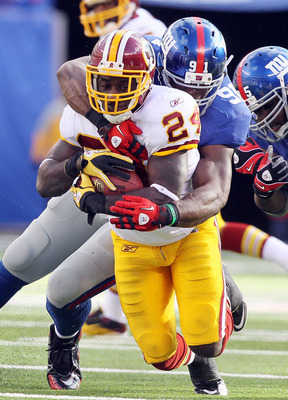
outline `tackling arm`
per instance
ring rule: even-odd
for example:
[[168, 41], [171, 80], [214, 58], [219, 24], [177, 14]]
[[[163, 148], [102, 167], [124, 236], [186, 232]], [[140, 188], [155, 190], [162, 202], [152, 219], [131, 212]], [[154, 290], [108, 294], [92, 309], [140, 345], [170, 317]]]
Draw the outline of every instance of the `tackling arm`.
[[180, 201], [173, 202], [177, 207], [179, 211], [179, 218], [177, 226], [188, 227], [197, 225], [203, 222], [209, 218], [215, 215], [223, 208], [227, 201], [229, 195], [232, 175], [232, 169], [231, 162], [233, 153], [233, 149], [227, 147], [222, 145], [212, 145], [199, 148], [201, 157], [199, 163], [193, 176], [193, 191], [189, 193]]
[[85, 116], [91, 107], [86, 90], [86, 74], [85, 70], [89, 57], [87, 56], [72, 60], [68, 61], [61, 66], [57, 72], [57, 77], [63, 94], [67, 102], [71, 107], [75, 111]]

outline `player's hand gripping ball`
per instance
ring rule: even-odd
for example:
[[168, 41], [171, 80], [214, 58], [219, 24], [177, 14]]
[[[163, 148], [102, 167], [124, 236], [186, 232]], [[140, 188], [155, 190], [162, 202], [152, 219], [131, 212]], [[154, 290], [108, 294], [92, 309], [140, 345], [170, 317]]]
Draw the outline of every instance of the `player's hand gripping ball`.
[[127, 180], [122, 179], [116, 176], [111, 175], [107, 175], [107, 176], [117, 190], [113, 190], [99, 177], [90, 177], [93, 184], [96, 192], [106, 195], [124, 194], [143, 187], [142, 181], [136, 173], [135, 171], [128, 171], [129, 179]]

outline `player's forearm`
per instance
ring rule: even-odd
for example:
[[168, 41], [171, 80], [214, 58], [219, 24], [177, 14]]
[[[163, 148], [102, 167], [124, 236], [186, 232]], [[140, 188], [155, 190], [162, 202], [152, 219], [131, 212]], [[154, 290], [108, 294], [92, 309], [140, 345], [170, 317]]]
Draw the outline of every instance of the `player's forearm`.
[[84, 57], [74, 60], [68, 61], [61, 66], [57, 72], [57, 77], [63, 94], [67, 102], [71, 107], [75, 111], [85, 116], [90, 109], [91, 108], [86, 90], [86, 77], [85, 66], [89, 57]]
[[198, 225], [202, 223], [208, 219], [214, 216], [223, 208], [226, 203], [228, 198], [227, 192], [226, 190], [226, 195], [218, 192], [208, 191], [202, 189], [198, 189], [186, 195], [182, 200], [177, 202], [173, 202], [177, 207], [179, 211], [179, 218], [177, 226], [182, 227], [189, 227]]
[[65, 193], [71, 186], [74, 179], [70, 177], [65, 173], [64, 168], [66, 161], [59, 162], [54, 160], [49, 159], [46, 160], [40, 165], [37, 178], [36, 184], [36, 188], [39, 194], [44, 198], [48, 197], [52, 197], [59, 196]]
[[193, 176], [193, 186], [194, 190], [186, 195], [181, 201], [175, 203], [179, 211], [179, 218], [177, 226], [188, 227], [195, 226], [205, 221], [215, 215], [223, 208], [227, 201], [230, 190], [232, 174], [231, 161], [233, 150], [221, 145], [211, 145], [200, 148], [201, 157], [199, 163]]
[[284, 210], [287, 203], [287, 200], [285, 195], [283, 191], [281, 190], [277, 190], [279, 191], [274, 191], [271, 197], [266, 199], [260, 197], [255, 194], [254, 196], [254, 200], [257, 207], [264, 212], [277, 216], [277, 215], [281, 216], [282, 214], [282, 210]]

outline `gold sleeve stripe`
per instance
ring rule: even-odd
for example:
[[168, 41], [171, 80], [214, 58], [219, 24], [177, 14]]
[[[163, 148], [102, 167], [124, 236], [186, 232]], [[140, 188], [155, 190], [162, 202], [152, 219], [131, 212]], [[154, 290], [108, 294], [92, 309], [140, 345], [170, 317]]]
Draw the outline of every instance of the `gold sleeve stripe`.
[[175, 146], [163, 149], [160, 150], [154, 153], [153, 154], [153, 155], [160, 156], [164, 156], [169, 155], [175, 153], [179, 151], [185, 150], [189, 150], [198, 147], [197, 143], [188, 144], [184, 144], [181, 146]]
[[[167, 151], [172, 151], [170, 150], [178, 151], [179, 147], [181, 147], [183, 149], [196, 148], [199, 142], [199, 140], [198, 139], [194, 139], [192, 140], [187, 141], [184, 143], [180, 144], [176, 144], [173, 146], [168, 147], [170, 148], [164, 148], [157, 151], [157, 153], [161, 153], [162, 151], [166, 152]], [[190, 146], [188, 147], [183, 147], [185, 146]]]

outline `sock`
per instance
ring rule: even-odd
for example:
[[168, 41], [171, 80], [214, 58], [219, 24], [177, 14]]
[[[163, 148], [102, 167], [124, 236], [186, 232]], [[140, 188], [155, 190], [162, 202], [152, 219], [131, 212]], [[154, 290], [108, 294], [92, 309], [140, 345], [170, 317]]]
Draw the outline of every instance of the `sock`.
[[288, 244], [273, 236], [269, 236], [265, 242], [263, 247], [262, 254], [262, 258], [266, 260], [273, 261], [280, 265], [282, 267], [287, 271], [288, 271]]
[[77, 331], [73, 334], [68, 336], [61, 335], [58, 331], [56, 325], [54, 327], [55, 333], [57, 336], [58, 337], [61, 339], [66, 340], [64, 339], [69, 339], [75, 336], [76, 336], [79, 331]]
[[80, 331], [88, 316], [90, 312], [91, 308], [91, 300], [88, 300], [82, 303], [78, 306], [74, 308], [68, 309], [69, 304], [64, 306], [64, 307], [60, 309], [56, 307], [46, 299], [46, 308], [48, 312], [52, 318], [55, 324], [55, 328], [57, 331], [59, 337], [73, 337], [77, 331]]
[[119, 296], [115, 285], [112, 288], [108, 289], [103, 297], [103, 299], [101, 303], [101, 308], [103, 312], [104, 317], [119, 323], [126, 324], [127, 322], [126, 317], [121, 307]]
[[178, 368], [183, 365], [188, 365], [192, 363], [194, 359], [195, 355], [190, 349], [186, 343], [183, 337], [178, 332], [176, 335], [178, 344], [177, 347], [176, 352], [170, 357], [166, 360], [162, 362], [152, 364], [156, 369], [168, 371]]
[[247, 255], [261, 258], [262, 254], [262, 250], [266, 240], [269, 236], [268, 234], [255, 227], [251, 225], [241, 223], [231, 222], [226, 222], [220, 233], [221, 237], [221, 243], [222, 249], [236, 252]]
[[28, 284], [29, 283], [25, 282], [11, 274], [5, 267], [2, 261], [0, 261], [0, 308], [2, 308], [20, 289], [24, 286]]

